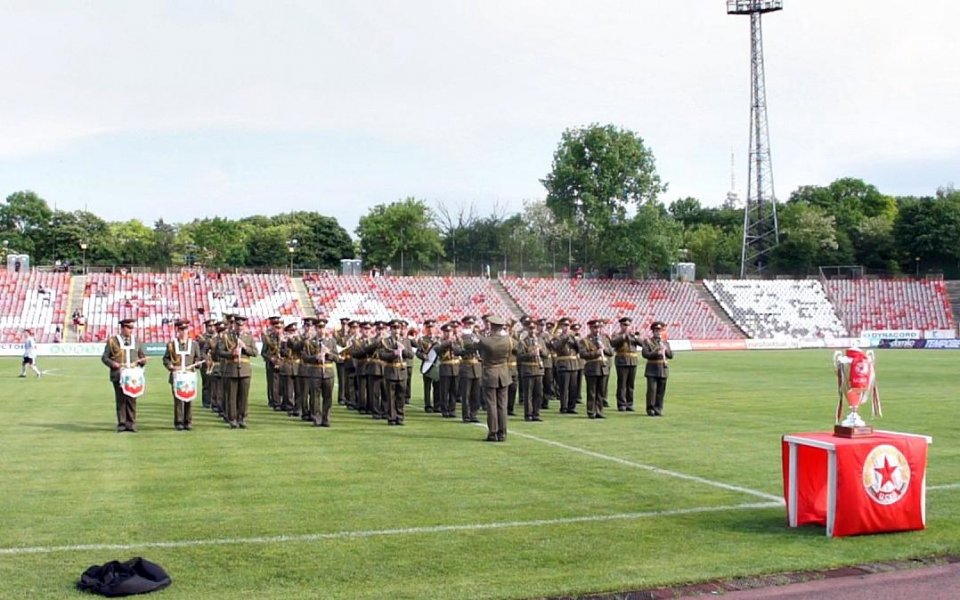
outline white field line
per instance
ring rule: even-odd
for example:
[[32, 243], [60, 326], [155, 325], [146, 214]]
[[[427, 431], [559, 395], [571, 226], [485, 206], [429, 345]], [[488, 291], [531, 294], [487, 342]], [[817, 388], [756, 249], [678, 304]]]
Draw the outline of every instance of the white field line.
[[747, 488], [661, 468], [611, 456], [525, 433], [513, 431], [509, 434], [551, 445], [596, 458], [609, 461], [658, 474], [694, 482], [714, 487], [747, 494], [783, 505], [784, 501], [782, 497]]
[[936, 491], [947, 490], [960, 489], [960, 483], [956, 483], [952, 484], [948, 484], [931, 486], [928, 485], [926, 488], [927, 491]]
[[780, 507], [780, 502], [765, 502], [711, 507], [698, 507], [683, 509], [548, 519], [417, 527], [375, 530], [346, 531], [295, 535], [286, 535], [148, 542], [117, 544], [86, 544], [51, 546], [19, 547], [0, 548], [0, 556], [7, 555], [47, 554], [61, 552], [98, 551], [104, 550], [125, 551], [149, 548], [173, 548], [232, 545], [252, 545], [298, 543], [321, 541], [456, 532], [494, 530], [601, 522], [636, 520], [646, 518], [743, 510], [774, 508]]

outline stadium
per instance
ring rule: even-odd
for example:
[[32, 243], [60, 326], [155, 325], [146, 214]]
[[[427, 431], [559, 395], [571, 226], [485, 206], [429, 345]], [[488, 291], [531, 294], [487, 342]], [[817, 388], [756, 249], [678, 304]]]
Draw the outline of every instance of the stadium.
[[158, 591], [167, 599], [652, 600], [666, 598], [954, 598], [960, 585], [960, 379], [960, 204], [956, 104], [955, 3], [870, 5], [812, 0], [784, 8], [782, 0], [691, 2], [257, 2], [14, 3], [4, 7], [3, 66], [12, 92], [0, 97], [0, 188], [10, 192], [0, 206], [0, 598], [70, 599]]
[[[957, 553], [959, 462], [952, 449], [959, 434], [951, 415], [958, 392], [950, 351], [956, 339], [950, 283], [935, 279], [715, 280], [703, 281], [405, 277], [226, 273], [186, 269], [175, 273], [7, 273], [1, 276], [6, 389], [2, 430], [7, 525], [0, 551], [5, 597], [73, 597], [72, 583], [86, 565], [143, 555], [167, 568], [175, 582], [165, 596], [199, 598], [233, 597], [245, 593], [278, 598], [526, 598], [656, 589], [907, 559], [948, 557]], [[263, 368], [253, 368], [249, 430], [235, 432], [209, 411], [196, 409], [193, 432], [175, 432], [170, 387], [158, 362], [178, 315], [193, 315], [191, 335], [201, 333], [200, 315], [244, 314], [258, 333], [272, 315], [298, 321], [311, 315], [377, 321], [404, 319], [415, 329], [426, 319], [449, 320], [486, 313], [584, 321], [633, 316], [640, 331], [664, 320], [676, 355], [663, 419], [616, 411], [601, 423], [547, 408], [540, 424], [511, 417], [509, 444], [480, 444], [486, 429], [424, 412], [422, 378], [414, 375], [406, 427], [393, 429], [341, 405], [333, 406], [331, 429], [319, 430], [268, 408]], [[878, 381], [885, 402], [883, 419], [869, 419], [874, 427], [932, 435], [926, 481], [926, 530], [831, 539], [820, 526], [787, 527], [779, 446], [784, 433], [830, 429], [837, 393], [831, 354], [853, 344], [876, 348]], [[136, 436], [115, 435], [107, 372], [99, 357], [120, 319], [133, 319], [150, 355]], [[22, 330], [36, 332], [42, 377], [14, 378]], [[87, 317], [82, 337], [69, 317], [78, 309]]]

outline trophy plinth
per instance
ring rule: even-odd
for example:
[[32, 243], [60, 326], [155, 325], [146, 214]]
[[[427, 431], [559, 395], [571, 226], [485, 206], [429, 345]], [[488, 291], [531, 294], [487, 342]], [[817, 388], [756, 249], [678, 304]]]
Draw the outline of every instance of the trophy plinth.
[[838, 437], [849, 438], [855, 438], [866, 437], [872, 435], [874, 431], [872, 427], [868, 426], [857, 426], [835, 425], [834, 428], [834, 435]]

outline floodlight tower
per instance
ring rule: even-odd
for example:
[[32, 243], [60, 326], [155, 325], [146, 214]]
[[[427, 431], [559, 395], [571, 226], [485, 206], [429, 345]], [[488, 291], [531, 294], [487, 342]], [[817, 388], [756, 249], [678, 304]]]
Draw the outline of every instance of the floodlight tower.
[[748, 166], [748, 190], [745, 205], [741, 269], [740, 277], [763, 274], [768, 262], [770, 252], [779, 244], [779, 238], [767, 115], [761, 19], [762, 14], [782, 10], [782, 0], [727, 0], [727, 14], [749, 15], [751, 20], [751, 109], [750, 142]]

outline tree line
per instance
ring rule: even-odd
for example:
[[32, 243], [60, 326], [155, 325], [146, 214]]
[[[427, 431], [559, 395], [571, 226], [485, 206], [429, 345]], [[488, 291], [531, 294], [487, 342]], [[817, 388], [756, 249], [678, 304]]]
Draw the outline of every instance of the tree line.
[[[231, 219], [212, 217], [179, 224], [158, 220], [150, 227], [140, 221], [109, 222], [90, 212], [53, 210], [44, 198], [31, 191], [15, 191], [0, 206], [0, 236], [4, 251], [29, 254], [36, 265], [67, 264], [96, 267], [141, 266], [158, 269], [197, 265], [213, 268], [288, 268], [313, 270], [338, 268], [342, 258], [363, 258], [364, 265], [409, 274], [477, 274], [502, 271], [532, 275], [565, 272], [609, 276], [656, 277], [666, 275], [674, 262], [694, 262], [698, 278], [739, 273], [744, 213], [729, 200], [718, 206], [704, 206], [700, 199], [687, 197], [665, 204], [662, 199], [668, 189], [657, 174], [654, 155], [638, 134], [612, 125], [593, 125], [565, 131], [554, 153], [551, 171], [544, 176], [545, 199], [525, 202], [522, 211], [510, 215], [495, 204], [483, 214], [473, 205], [451, 207], [410, 197], [372, 207], [360, 220], [353, 239], [334, 216], [306, 211]], [[801, 186], [778, 206], [780, 243], [770, 257], [769, 273], [805, 277], [825, 265], [860, 265], [870, 272], [894, 275], [940, 273], [953, 279], [960, 274], [960, 194], [950, 185], [927, 197], [894, 197], [859, 179], [846, 176], [826, 186]]]

